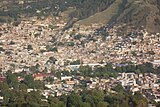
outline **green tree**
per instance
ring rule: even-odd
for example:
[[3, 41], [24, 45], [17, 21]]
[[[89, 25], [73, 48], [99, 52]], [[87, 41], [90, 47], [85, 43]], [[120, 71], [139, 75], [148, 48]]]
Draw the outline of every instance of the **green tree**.
[[30, 88], [34, 88], [34, 79], [32, 75], [26, 75], [24, 79], [24, 84], [25, 84]]
[[147, 107], [148, 106], [148, 102], [146, 98], [143, 97], [141, 93], [137, 92], [132, 96], [132, 100], [135, 107]]
[[83, 101], [89, 103], [91, 107], [95, 107], [96, 106], [94, 101], [91, 95], [87, 94], [84, 93], [82, 96]]
[[61, 78], [61, 73], [62, 72], [59, 71], [55, 72], [55, 77], [59, 78], [60, 80]]
[[4, 94], [9, 91], [9, 86], [6, 82], [2, 82], [1, 84], [0, 82], [0, 89], [2, 93], [3, 94]]
[[63, 95], [60, 97], [60, 101], [65, 102], [63, 103], [67, 104], [67, 97], [69, 96]]
[[9, 86], [15, 88], [13, 89], [17, 89], [19, 84], [18, 81], [18, 79], [16, 75], [9, 72], [7, 75], [7, 83]]
[[71, 61], [70, 65], [77, 65], [81, 64], [81, 61], [79, 60], [77, 60], [72, 62]]
[[98, 107], [109, 107], [109, 104], [106, 102], [102, 101], [98, 103], [97, 106]]
[[26, 101], [27, 105], [26, 103], [27, 107], [40, 107], [40, 103], [42, 102], [41, 99], [41, 97], [38, 91], [32, 91], [28, 93], [26, 97]]
[[92, 72], [92, 68], [88, 66], [80, 66], [79, 69], [80, 74], [84, 76], [91, 76]]
[[51, 63], [56, 64], [54, 63], [58, 60], [57, 59], [53, 57], [49, 57], [49, 61], [48, 59], [47, 64], [48, 62]]
[[54, 82], [54, 78], [52, 77], [47, 77], [46, 80], [47, 82], [52, 83]]
[[114, 88], [113, 90], [115, 90], [117, 92], [123, 92], [124, 90], [121, 84], [117, 84]]
[[48, 101], [50, 105], [49, 107], [65, 107], [65, 106], [64, 102], [60, 101], [58, 101], [60, 100], [54, 97], [50, 96], [48, 99]]
[[11, 97], [10, 95], [8, 106], [11, 107], [24, 107], [22, 106], [26, 105], [25, 96], [26, 93], [18, 91], [19, 90], [12, 90], [11, 93]]
[[149, 72], [147, 73], [154, 72], [153, 64], [151, 63], [147, 63], [149, 62], [142, 64], [136, 66], [137, 70], [138, 68], [142, 73]]
[[2, 105], [7, 105], [8, 104], [10, 95], [9, 86], [6, 82], [2, 82], [4, 83], [0, 83], [0, 88], [2, 95], [4, 98], [3, 97], [3, 101]]
[[29, 50], [33, 50], [33, 49], [32, 45], [28, 45], [27, 48]]
[[68, 96], [67, 99], [67, 107], [80, 107], [81, 103], [82, 105], [82, 100], [80, 96], [76, 94], [72, 94]]
[[32, 66], [29, 68], [32, 73], [38, 73], [39, 71], [37, 68], [37, 66]]
[[113, 67], [111, 63], [109, 63], [105, 66], [105, 70], [109, 72], [114, 72], [115, 70], [114, 71]]
[[81, 106], [79, 107], [91, 107], [90, 103], [88, 102], [82, 102]]
[[104, 96], [105, 96], [103, 91], [93, 90], [89, 90], [91, 91], [84, 91], [82, 94], [82, 98], [84, 102], [87, 102], [91, 104], [91, 107], [96, 107], [96, 104], [97, 106], [99, 102], [104, 101]]
[[25, 93], [27, 93], [27, 89], [28, 89], [27, 85], [23, 84], [22, 82], [19, 86], [19, 90]]
[[37, 80], [36, 79], [33, 83], [35, 89], [44, 89], [44, 83], [41, 81]]

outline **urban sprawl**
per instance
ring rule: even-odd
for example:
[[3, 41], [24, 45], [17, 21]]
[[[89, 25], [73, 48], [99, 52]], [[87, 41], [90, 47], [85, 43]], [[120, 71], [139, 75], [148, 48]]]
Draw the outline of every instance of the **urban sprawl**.
[[[3, 82], [6, 78], [5, 76], [6, 72], [10, 71], [13, 73], [18, 73], [25, 72], [26, 75], [32, 74], [35, 80], [45, 81], [46, 78], [50, 77], [54, 79], [53, 83], [45, 82], [45, 86], [49, 88], [40, 92], [47, 98], [49, 95], [56, 96], [60, 96], [64, 94], [68, 94], [73, 91], [82, 91], [82, 88], [76, 86], [85, 83], [86, 88], [89, 90], [96, 88], [100, 90], [106, 90], [112, 93], [117, 93], [111, 89], [118, 83], [122, 85], [125, 89], [130, 91], [134, 93], [138, 91], [142, 93], [146, 97], [157, 102], [160, 102], [160, 78], [158, 74], [150, 73], [139, 74], [128, 72], [117, 73], [119, 74], [116, 78], [112, 77], [106, 78], [94, 77], [90, 77], [75, 75], [66, 75], [62, 73], [59, 78], [55, 76], [52, 72], [57, 70], [62, 71], [70, 71], [68, 72], [78, 71], [81, 66], [88, 66], [94, 69], [98, 66], [105, 66], [109, 63], [112, 63], [114, 67], [121, 66], [125, 66], [125, 64], [121, 65], [121, 63], [131, 63], [135, 65], [142, 64], [147, 62], [152, 63], [155, 68], [160, 66], [160, 33], [155, 33], [153, 34], [149, 33], [144, 29], [138, 29], [130, 28], [124, 35], [119, 29], [126, 25], [116, 26], [109, 28], [105, 26], [100, 29], [96, 29], [100, 26], [94, 23], [92, 26], [82, 26], [76, 25], [71, 28], [67, 30], [63, 31], [62, 30], [66, 24], [65, 22], [61, 21], [52, 24], [52, 19], [48, 18], [42, 21], [35, 18], [32, 18], [28, 20], [22, 20], [21, 22], [17, 22], [0, 24], [0, 66], [1, 74], [0, 81]], [[20, 77], [17, 79], [22, 82], [24, 78]], [[27, 91], [29, 92], [37, 89], [28, 89]], [[32, 72], [35, 68], [38, 72]]]

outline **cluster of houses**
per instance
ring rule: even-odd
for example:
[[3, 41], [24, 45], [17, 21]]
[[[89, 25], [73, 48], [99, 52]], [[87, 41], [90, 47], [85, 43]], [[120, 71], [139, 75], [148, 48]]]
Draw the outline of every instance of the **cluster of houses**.
[[[55, 22], [53, 26], [52, 20], [48, 19], [41, 21], [36, 19], [28, 20], [24, 20], [17, 24], [10, 24], [8, 23], [0, 24], [0, 67], [1, 73], [6, 72], [10, 70], [15, 73], [19, 73], [23, 71], [32, 72], [29, 68], [37, 66], [38, 71], [43, 71], [45, 70], [49, 73], [45, 74], [40, 74], [33, 75], [34, 79], [37, 80], [43, 81], [45, 77], [50, 76], [50, 72], [53, 66], [56, 69], [74, 69], [80, 65], [70, 65], [70, 63], [74, 61], [79, 60], [85, 65], [89, 65], [96, 64], [100, 65], [99, 62], [111, 62], [115, 63], [128, 62], [132, 62], [136, 64], [140, 64], [144, 62], [152, 62], [156, 66], [160, 65], [160, 33], [152, 34], [148, 33], [144, 30], [138, 30], [131, 32], [127, 35], [120, 35], [117, 27], [110, 28], [104, 27], [105, 32], [97, 31], [94, 29], [99, 25], [93, 25], [89, 27], [82, 27], [78, 26], [67, 30], [62, 33], [62, 30], [66, 23], [59, 22]], [[96, 78], [85, 78], [81, 76], [69, 76], [61, 77], [60, 80], [54, 77], [54, 83], [52, 84], [45, 83], [45, 86], [49, 89], [42, 91], [43, 95], [47, 97], [48, 95], [59, 96], [63, 94], [68, 94], [73, 91], [82, 91], [84, 86], [90, 89], [97, 88], [101, 90], [107, 90], [113, 93], [112, 89], [118, 82], [122, 84], [123, 87], [133, 92], [140, 91], [149, 98], [153, 99], [158, 102], [160, 97], [160, 86], [158, 82], [159, 78], [153, 74], [141, 74], [127, 73], [123, 73], [117, 78], [104, 79]], [[0, 81], [4, 81], [5, 77], [0, 77]], [[19, 80], [23, 80], [20, 77]], [[82, 86], [81, 88], [78, 86]]]
[[157, 78], [159, 77], [155, 74], [151, 73], [140, 74], [130, 73], [120, 73], [118, 77], [117, 76], [117, 81], [121, 83], [121, 84], [125, 89], [130, 91], [134, 93], [138, 91], [144, 94], [149, 100], [153, 100], [157, 102], [160, 102], [160, 78]]
[[111, 77], [107, 79], [98, 77], [92, 78], [94, 77], [90, 77], [78, 76], [80, 75], [74, 76], [75, 75], [69, 76], [61, 75], [61, 78], [59, 79], [50, 74], [39, 74], [34, 76], [36, 80], [39, 80], [44, 81], [46, 77], [51, 76], [55, 79], [54, 80], [52, 83], [50, 82], [45, 83], [45, 87], [47, 87], [47, 89], [46, 90], [42, 90], [42, 94], [47, 98], [51, 95], [52, 96], [56, 96], [67, 95], [74, 91], [75, 92], [79, 92], [84, 90], [85, 89], [89, 90], [96, 89], [103, 90], [107, 92], [113, 93], [117, 93], [112, 89], [118, 84], [121, 84], [125, 90], [130, 91], [134, 94], [136, 92], [140, 92], [148, 99], [152, 101], [154, 100], [156, 102], [160, 102], [160, 78], [155, 74], [151, 73], [139, 74], [131, 73], [127, 73], [123, 72], [125, 73], [119, 73], [118, 77], [117, 78], [113, 78]]
[[[36, 19], [32, 18], [32, 20], [24, 20], [17, 24], [7, 24], [5, 23], [0, 25], [0, 67], [2, 71], [6, 71], [11, 69], [15, 72], [19, 72], [23, 70], [27, 65], [27, 67], [34, 66], [38, 64], [40, 67], [41, 71], [47, 68], [48, 72], [53, 64], [57, 69], [61, 69], [70, 64], [70, 62], [77, 60], [81, 60], [84, 64], [103, 62], [110, 62], [117, 63], [130, 61], [137, 64], [145, 62], [152, 62], [156, 65], [159, 65], [160, 55], [160, 33], [154, 34], [150, 34], [146, 32], [148, 31], [143, 30], [139, 30], [131, 32], [127, 35], [120, 35], [116, 27], [109, 29], [104, 26], [105, 32], [101, 33], [101, 30], [97, 32], [96, 29], [98, 25], [93, 25], [89, 27], [82, 26], [78, 26], [69, 29], [63, 32], [61, 31], [66, 23], [62, 21], [52, 24], [52, 20], [49, 18], [43, 21], [40, 21]], [[49, 61], [50, 57], [54, 57], [55, 61]]]
[[51, 45], [52, 44], [48, 42], [51, 40], [52, 40], [52, 36], [55, 35], [56, 32], [52, 30], [48, 27], [49, 25], [50, 20], [47, 21], [43, 23], [35, 22], [35, 20], [31, 20], [33, 21], [21, 21], [21, 23], [19, 25], [15, 26], [11, 24], [1, 24], [0, 29], [0, 36], [1, 34], [0, 41], [0, 49], [1, 47], [0, 54], [0, 65], [2, 69], [2, 71], [6, 71], [10, 69], [14, 69], [14, 72], [19, 72], [23, 70], [25, 65], [26, 66], [28, 67], [30, 66], [34, 66], [37, 64], [39, 64], [42, 70], [50, 65], [46, 63], [53, 54], [55, 52], [50, 51], [47, 49], [45, 49]]

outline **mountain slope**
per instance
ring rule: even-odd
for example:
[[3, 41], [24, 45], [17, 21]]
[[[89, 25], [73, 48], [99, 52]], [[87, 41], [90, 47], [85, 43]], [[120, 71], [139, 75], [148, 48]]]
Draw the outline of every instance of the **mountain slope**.
[[114, 3], [104, 10], [105, 11], [99, 12], [85, 19], [78, 21], [77, 24], [84, 25], [89, 25], [94, 23], [116, 24], [120, 24], [125, 23], [128, 25], [132, 25], [137, 27], [142, 26], [143, 26], [150, 32], [160, 32], [160, 1], [158, 0], [115, 0]]
[[160, 11], [159, 6], [160, 6], [156, 0], [152, 0], [148, 1], [142, 0], [138, 0], [140, 1], [135, 1], [129, 4], [124, 11], [118, 18], [117, 16], [117, 22], [124, 23], [125, 23], [139, 27], [140, 26], [145, 26], [148, 31], [151, 32], [160, 32], [159, 29], [160, 31]]
[[56, 17], [61, 16], [61, 14], [69, 8], [72, 7], [73, 9], [72, 11], [68, 13], [67, 18], [68, 23], [65, 28], [66, 29], [70, 27], [72, 27], [73, 24], [88, 25], [95, 23], [106, 25], [107, 24], [112, 25], [117, 24], [121, 24], [125, 23], [126, 25], [138, 27], [143, 26], [150, 32], [160, 32], [160, 0], [1, 0], [0, 3], [0, 22], [6, 22], [19, 19], [21, 15], [22, 16], [29, 17], [36, 16], [40, 17], [43, 16], [47, 17], [51, 15], [51, 16]]
[[116, 0], [113, 4], [108, 7], [108, 8], [101, 12], [99, 12], [83, 20], [78, 21], [77, 24], [89, 25], [93, 23], [105, 24], [105, 23], [109, 22], [109, 19], [110, 21], [112, 17], [110, 16], [114, 16], [117, 12], [118, 8], [118, 5], [123, 1], [119, 0]]

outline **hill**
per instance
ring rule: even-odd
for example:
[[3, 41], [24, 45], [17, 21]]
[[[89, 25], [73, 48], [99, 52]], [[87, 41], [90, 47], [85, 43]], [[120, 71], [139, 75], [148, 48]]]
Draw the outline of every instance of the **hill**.
[[158, 0], [115, 0], [110, 6], [103, 11], [101, 12], [99, 12], [89, 17], [78, 21], [77, 24], [84, 25], [89, 25], [94, 23], [111, 24], [121, 24], [125, 23], [128, 25], [132, 25], [138, 27], [143, 26], [150, 32], [160, 32], [160, 1]]
[[102, 24], [106, 25], [107, 24], [112, 25], [117, 24], [121, 24], [125, 23], [126, 25], [138, 27], [143, 26], [150, 32], [160, 32], [160, 1], [158, 0], [57, 0], [5, 0], [1, 0], [0, 3], [0, 22], [8, 22], [19, 19], [21, 16], [30, 17], [35, 16], [42, 17], [40, 16], [46, 17], [51, 16], [49, 15], [57, 17], [61, 15], [61, 13], [62, 13], [68, 10], [68, 8], [72, 7], [74, 9], [69, 12], [65, 12], [68, 14], [66, 19], [68, 20], [68, 25], [67, 23], [66, 28], [70, 27], [74, 24], [86, 25], [90, 25], [94, 23]]

